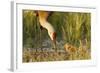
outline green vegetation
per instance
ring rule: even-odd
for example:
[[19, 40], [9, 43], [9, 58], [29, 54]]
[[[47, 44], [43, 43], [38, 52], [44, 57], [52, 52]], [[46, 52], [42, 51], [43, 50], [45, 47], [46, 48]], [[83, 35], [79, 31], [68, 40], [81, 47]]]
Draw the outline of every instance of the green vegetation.
[[[60, 50], [62, 50], [66, 52], [61, 53], [63, 52], [61, 52], [59, 55], [59, 52], [52, 52], [50, 55], [50, 52], [43, 52], [41, 53], [37, 51], [34, 52], [34, 50], [39, 48], [44, 48], [43, 43], [46, 43], [45, 41], [48, 41], [47, 44], [46, 48], [52, 48], [52, 43], [49, 36], [48, 35], [47, 30], [43, 29], [44, 30], [40, 30], [40, 24], [38, 20], [38, 17], [36, 16], [34, 11], [32, 10], [23, 10], [23, 62], [28, 62], [29, 59], [32, 59], [32, 61], [48, 61], [65, 60], [69, 60], [73, 59], [71, 60], [90, 59], [91, 57], [91, 51], [90, 53], [91, 49], [90, 50], [91, 46], [91, 14], [89, 13], [70, 12], [53, 12], [53, 13], [48, 19], [48, 20], [54, 27], [56, 31], [57, 35], [57, 41], [60, 42], [57, 49]], [[65, 44], [68, 43], [76, 47], [77, 49], [78, 47], [78, 53], [74, 53], [74, 55], [70, 54], [67, 53], [64, 48], [63, 49], [64, 44]], [[43, 57], [43, 55], [41, 60], [41, 57], [38, 57], [40, 53], [41, 56], [42, 54], [47, 56]], [[88, 52], [80, 51], [79, 53], [79, 49], [84, 49]], [[27, 51], [28, 48], [30, 48], [31, 52]], [[73, 56], [78, 55], [78, 57], [75, 57]], [[53, 56], [51, 55], [56, 54]], [[34, 55], [35, 53], [36, 55], [36, 56]], [[60, 47], [59, 45], [60, 44]], [[72, 58], [73, 57], [75, 58]]]

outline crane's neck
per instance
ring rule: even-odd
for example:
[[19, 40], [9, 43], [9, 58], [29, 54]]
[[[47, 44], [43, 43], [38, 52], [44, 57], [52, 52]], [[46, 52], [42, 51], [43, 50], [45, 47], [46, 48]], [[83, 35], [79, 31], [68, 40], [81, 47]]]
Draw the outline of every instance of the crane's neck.
[[47, 29], [49, 35], [52, 41], [54, 39], [53, 36], [54, 33], [55, 35], [55, 31], [52, 25], [47, 21], [43, 19], [40, 19], [40, 24], [43, 28]]
[[49, 31], [47, 32], [55, 32], [54, 28], [53, 27], [47, 20], [42, 19], [42, 21], [40, 18], [40, 25], [46, 29]]

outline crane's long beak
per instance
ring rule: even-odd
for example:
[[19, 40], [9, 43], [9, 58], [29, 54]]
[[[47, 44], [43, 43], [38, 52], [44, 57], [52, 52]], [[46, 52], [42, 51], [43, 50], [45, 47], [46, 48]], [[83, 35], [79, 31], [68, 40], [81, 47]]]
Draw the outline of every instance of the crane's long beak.
[[54, 48], [56, 48], [56, 32], [54, 32], [53, 35], [53, 40]]

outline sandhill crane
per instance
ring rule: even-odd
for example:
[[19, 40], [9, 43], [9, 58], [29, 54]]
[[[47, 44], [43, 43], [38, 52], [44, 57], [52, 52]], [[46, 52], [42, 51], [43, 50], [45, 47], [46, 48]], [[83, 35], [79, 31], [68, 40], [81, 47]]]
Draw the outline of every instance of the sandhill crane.
[[45, 11], [36, 11], [38, 17], [41, 27], [42, 27], [46, 29], [47, 29], [48, 33], [48, 34], [53, 42], [54, 48], [56, 48], [56, 33], [54, 28], [53, 27], [47, 20], [50, 15], [51, 12]]

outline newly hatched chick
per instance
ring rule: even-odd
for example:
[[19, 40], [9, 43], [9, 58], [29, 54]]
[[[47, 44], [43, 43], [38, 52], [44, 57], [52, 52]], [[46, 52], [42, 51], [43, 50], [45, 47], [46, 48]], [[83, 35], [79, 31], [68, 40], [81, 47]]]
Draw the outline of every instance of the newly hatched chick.
[[69, 55], [68, 59], [70, 60], [74, 60], [77, 59], [77, 52], [78, 48], [74, 47], [75, 46], [68, 44], [66, 44], [65, 43], [64, 48]]
[[77, 48], [69, 44], [65, 44], [64, 46], [64, 50], [65, 48], [66, 52], [71, 53], [75, 53], [77, 50]]

